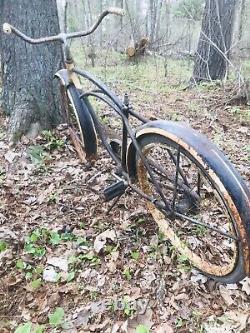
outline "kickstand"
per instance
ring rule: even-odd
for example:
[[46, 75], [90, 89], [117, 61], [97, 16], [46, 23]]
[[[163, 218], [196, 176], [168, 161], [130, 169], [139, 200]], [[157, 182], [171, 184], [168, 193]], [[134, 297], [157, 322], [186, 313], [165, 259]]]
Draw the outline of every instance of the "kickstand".
[[106, 213], [106, 215], [108, 215], [114, 207], [119, 201], [122, 196], [124, 193], [121, 194], [117, 197], [116, 197], [111, 205], [108, 209]]

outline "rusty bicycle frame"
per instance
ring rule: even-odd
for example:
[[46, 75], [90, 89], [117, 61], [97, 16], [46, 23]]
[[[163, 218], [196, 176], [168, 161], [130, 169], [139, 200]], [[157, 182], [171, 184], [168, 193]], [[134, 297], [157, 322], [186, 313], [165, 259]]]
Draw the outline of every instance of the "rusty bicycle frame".
[[[13, 33], [32, 45], [59, 41], [62, 45], [64, 58], [65, 68], [58, 71], [55, 76], [59, 78], [66, 89], [73, 85], [79, 92], [78, 98], [81, 102], [81, 114], [84, 121], [86, 120], [89, 125], [84, 128], [83, 139], [88, 148], [86, 155], [87, 158], [92, 159], [96, 157], [97, 149], [97, 134], [110, 156], [119, 168], [120, 174], [117, 178], [119, 183], [112, 185], [104, 191], [107, 201], [116, 198], [110, 209], [114, 206], [128, 186], [143, 198], [150, 203], [149, 210], [164, 231], [164, 225], [161, 217], [156, 211], [157, 208], [167, 217], [172, 220], [176, 217], [208, 228], [236, 241], [241, 240], [243, 247], [243, 251], [246, 275], [250, 275], [250, 242], [248, 233], [245, 226], [241, 224], [238, 218], [239, 235], [235, 236], [230, 235], [226, 232], [213, 228], [211, 225], [198, 221], [178, 212], [177, 208], [166, 200], [161, 188], [152, 171], [152, 166], [161, 172], [161, 166], [157, 165], [153, 161], [149, 161], [142, 152], [138, 140], [139, 134], [135, 133], [129, 122], [129, 117], [134, 117], [142, 123], [141, 135], [147, 132], [148, 127], [156, 129], [155, 133], [166, 130], [166, 125], [164, 121], [151, 122], [134, 111], [130, 104], [129, 99], [126, 93], [123, 102], [104, 84], [88, 71], [79, 69], [75, 66], [68, 43], [69, 39], [87, 36], [96, 30], [104, 18], [109, 14], [120, 15], [124, 15], [123, 9], [115, 8], [110, 8], [102, 13], [94, 25], [89, 30], [71, 33], [61, 33], [57, 35], [43, 38], [34, 39], [27, 36], [17, 29], [6, 22], [3, 26], [4, 33]], [[110, 107], [121, 117], [123, 123], [121, 150], [120, 156], [114, 151], [105, 133], [95, 112], [88, 99], [90, 96], [98, 99], [105, 103]], [[138, 188], [133, 181], [136, 177], [136, 172], [134, 164], [135, 154], [138, 154], [149, 175], [152, 183], [162, 200], [157, 200], [152, 196]], [[181, 149], [179, 146], [177, 153], [177, 157], [171, 157], [176, 167], [176, 174], [173, 178], [174, 188], [174, 197], [177, 193], [177, 186], [195, 201], [199, 201], [199, 196], [190, 189], [185, 183], [178, 180], [178, 173], [182, 176], [182, 170], [179, 164]], [[89, 81], [96, 86], [96, 89], [89, 91], [83, 91], [79, 76]], [[190, 129], [180, 128], [180, 132], [183, 131], [182, 136], [189, 135]], [[238, 217], [235, 212], [234, 218], [236, 221]], [[128, 137], [131, 141], [131, 145], [128, 144]], [[211, 170], [211, 178], [215, 177]], [[168, 129], [171, 133], [171, 123]], [[92, 130], [92, 136], [87, 134]], [[201, 165], [205, 163], [201, 159]], [[169, 229], [165, 231], [169, 234]], [[189, 151], [190, 147], [186, 147]]]
[[[67, 41], [74, 38], [83, 37], [92, 34], [98, 27], [102, 21], [107, 15], [112, 14], [120, 16], [124, 16], [124, 10], [118, 8], [112, 7], [102, 13], [99, 17], [97, 21], [89, 30], [71, 33], [61, 33], [55, 36], [34, 39], [27, 36], [16, 28], [8, 23], [4, 23], [3, 27], [3, 31], [8, 34], [13, 33], [25, 41], [31, 44], [38, 44], [58, 41], [62, 43], [63, 49], [65, 68], [58, 71], [54, 76], [58, 77], [66, 88], [72, 83], [77, 89], [82, 90], [82, 86], [79, 77], [80, 75], [94, 84], [98, 89], [93, 91], [82, 93], [80, 97], [83, 103], [88, 108], [85, 109], [86, 113], [90, 113], [94, 123], [95, 129], [108, 152], [111, 157], [116, 163], [122, 167], [122, 176], [126, 178], [127, 183], [124, 186], [129, 186], [142, 197], [149, 201], [154, 203], [162, 209], [164, 208], [172, 214], [173, 213], [171, 208], [164, 196], [160, 186], [155, 180], [155, 178], [147, 161], [144, 157], [132, 128], [129, 123], [129, 117], [130, 115], [138, 119], [144, 124], [150, 121], [133, 111], [133, 110], [129, 103], [128, 96], [125, 94], [123, 102], [104, 84], [90, 73], [87, 71], [76, 68]], [[122, 148], [121, 159], [113, 152], [101, 127], [98, 119], [91, 105], [86, 98], [91, 96], [96, 97], [110, 106], [122, 118], [123, 126]], [[128, 137], [129, 136], [136, 150], [143, 161], [153, 181], [156, 188], [162, 199], [164, 204], [147, 195], [131, 183], [130, 176], [126, 169]], [[86, 156], [91, 159], [96, 153], [95, 149]], [[95, 146], [95, 142], [89, 142], [89, 146]], [[88, 139], [87, 135], [85, 139]]]

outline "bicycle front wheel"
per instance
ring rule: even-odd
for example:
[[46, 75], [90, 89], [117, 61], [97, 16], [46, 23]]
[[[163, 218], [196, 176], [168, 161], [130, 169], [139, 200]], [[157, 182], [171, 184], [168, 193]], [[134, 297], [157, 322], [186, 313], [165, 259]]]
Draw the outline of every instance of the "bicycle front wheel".
[[[249, 199], [249, 192], [230, 163], [223, 156], [221, 152], [203, 136], [190, 129], [186, 129], [193, 138], [188, 142], [167, 131], [157, 128], [146, 128], [139, 140], [143, 155], [151, 169], [150, 173], [140, 156], [136, 152], [136, 169], [139, 185], [143, 192], [155, 199], [155, 203], [148, 202], [147, 207], [162, 231], [182, 256], [182, 260], [187, 260], [199, 270], [217, 280], [226, 283], [234, 283], [244, 278], [246, 274], [246, 261], [249, 255], [248, 243], [249, 239], [249, 219], [250, 214]], [[232, 190], [236, 196], [240, 195], [240, 205], [231, 194]], [[209, 159], [214, 159], [211, 167]], [[229, 177], [226, 188], [225, 184], [228, 180], [224, 177]]]
[[85, 152], [87, 159], [92, 160], [96, 158], [97, 152], [97, 137], [95, 128], [94, 123], [91, 116], [85, 101], [80, 98], [80, 91], [72, 84], [67, 87], [66, 91], [69, 103], [68, 104], [71, 111], [71, 115], [69, 115], [69, 119], [70, 125], [73, 130], [73, 135], [75, 134], [73, 143], [77, 151], [81, 150]]

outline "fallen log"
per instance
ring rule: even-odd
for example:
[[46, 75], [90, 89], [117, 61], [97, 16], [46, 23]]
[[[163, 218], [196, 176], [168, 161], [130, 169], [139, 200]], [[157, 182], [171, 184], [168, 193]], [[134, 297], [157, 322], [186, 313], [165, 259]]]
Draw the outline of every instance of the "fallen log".
[[126, 49], [126, 53], [129, 58], [132, 58], [145, 55], [145, 52], [150, 42], [150, 40], [148, 37], [144, 37], [139, 40], [140, 41], [135, 42], [132, 40], [131, 39], [130, 43]]

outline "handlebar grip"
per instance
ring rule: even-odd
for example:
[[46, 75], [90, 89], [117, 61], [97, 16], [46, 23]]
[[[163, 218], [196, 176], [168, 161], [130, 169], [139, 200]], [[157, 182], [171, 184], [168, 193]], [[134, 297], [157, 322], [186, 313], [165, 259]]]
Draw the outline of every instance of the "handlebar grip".
[[108, 10], [109, 13], [112, 14], [120, 16], [124, 16], [125, 15], [125, 11], [123, 9], [115, 7], [110, 7]]
[[5, 23], [3, 25], [3, 32], [7, 34], [11, 34], [12, 32], [12, 26], [10, 25], [11, 24]]

